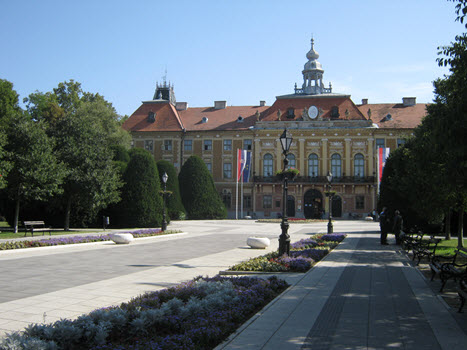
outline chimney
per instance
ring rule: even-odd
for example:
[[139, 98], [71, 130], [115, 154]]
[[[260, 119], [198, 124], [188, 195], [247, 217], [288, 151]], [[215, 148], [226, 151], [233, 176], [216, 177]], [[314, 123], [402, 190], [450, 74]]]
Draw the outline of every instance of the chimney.
[[368, 103], [368, 99], [366, 98], [364, 99], [362, 99], [362, 105], [367, 105]]
[[264, 107], [265, 105], [265, 101], [261, 100], [260, 101], [260, 107]]
[[226, 101], [214, 101], [214, 107], [216, 110], [219, 109], [225, 109], [226, 107]]
[[404, 97], [402, 98], [403, 104], [403, 106], [405, 107], [409, 106], [412, 106], [416, 104], [416, 97]]
[[188, 103], [186, 102], [176, 102], [176, 106], [175, 106], [177, 111], [182, 111], [187, 110], [188, 106]]

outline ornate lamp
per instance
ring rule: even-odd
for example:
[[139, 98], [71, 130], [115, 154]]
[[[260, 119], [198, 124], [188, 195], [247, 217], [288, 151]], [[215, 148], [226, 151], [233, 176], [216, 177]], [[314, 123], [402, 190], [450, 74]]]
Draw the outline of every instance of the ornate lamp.
[[[284, 185], [283, 188], [282, 214], [281, 229], [281, 234], [279, 238], [279, 255], [281, 256], [285, 254], [289, 256], [290, 250], [290, 237], [288, 234], [288, 230], [289, 226], [287, 216], [286, 207], [287, 203], [288, 183], [288, 176], [283, 176]], [[283, 171], [287, 170], [288, 162], [287, 156], [293, 139], [291, 135], [287, 133], [287, 129], [284, 129], [284, 131], [280, 137], [280, 140], [283, 152], [284, 158], [284, 166]]]
[[326, 176], [327, 179], [329, 184], [329, 193], [328, 191], [329, 197], [329, 214], [328, 229], [327, 233], [329, 234], [333, 233], [332, 214], [332, 191], [331, 193], [332, 186], [332, 182], [333, 176], [331, 172], [329, 170]]
[[163, 185], [164, 183], [163, 202], [163, 219], [161, 229], [162, 231], [166, 231], [167, 230], [166, 211], [166, 188], [168, 177], [167, 173], [165, 172], [162, 177]]

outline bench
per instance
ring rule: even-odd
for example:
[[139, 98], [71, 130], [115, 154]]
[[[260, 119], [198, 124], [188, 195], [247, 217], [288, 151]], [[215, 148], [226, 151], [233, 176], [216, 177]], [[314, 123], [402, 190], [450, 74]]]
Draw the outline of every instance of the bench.
[[[460, 258], [464, 258], [467, 259], [467, 250], [461, 248], [456, 250], [455, 256], [433, 256], [429, 265], [432, 273], [431, 281], [433, 281], [435, 275], [439, 274], [442, 284], [440, 290], [442, 292], [447, 281], [450, 279], [458, 280], [464, 278], [467, 274], [467, 263], [459, 263]], [[444, 262], [449, 259], [451, 261]]]
[[422, 239], [424, 234], [420, 231], [417, 233], [413, 232], [409, 233], [406, 233], [400, 237], [401, 241], [401, 247], [408, 253], [410, 252], [409, 251], [413, 249], [414, 245], [415, 245]]
[[423, 234], [417, 235], [417, 239], [412, 242], [413, 262], [417, 257], [417, 267], [423, 258], [427, 258], [431, 260], [436, 254], [436, 250], [438, 245], [441, 241], [441, 239], [434, 238], [432, 235], [430, 239], [423, 239]]
[[460, 313], [462, 312], [462, 308], [464, 307], [465, 302], [467, 298], [467, 274], [464, 274], [459, 280], [459, 284], [457, 290], [460, 300], [461, 298], [461, 303], [459, 308], [458, 311]]
[[48, 231], [50, 236], [52, 231], [61, 231], [61, 229], [54, 229], [50, 227], [46, 227], [44, 221], [24, 221], [25, 237], [29, 231], [33, 237], [35, 232], [43, 232], [43, 236]]

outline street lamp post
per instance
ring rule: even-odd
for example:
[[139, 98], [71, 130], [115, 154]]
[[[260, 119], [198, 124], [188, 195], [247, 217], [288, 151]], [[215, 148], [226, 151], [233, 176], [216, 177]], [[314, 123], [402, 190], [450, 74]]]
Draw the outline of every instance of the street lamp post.
[[327, 233], [329, 234], [333, 233], [332, 214], [332, 191], [331, 193], [332, 185], [332, 180], [333, 176], [331, 172], [329, 170], [328, 173], [326, 177], [328, 181], [329, 185], [328, 198], [329, 196], [329, 215], [328, 228]]
[[161, 229], [162, 231], [166, 231], [167, 230], [166, 211], [166, 188], [168, 177], [167, 173], [165, 172], [162, 177], [163, 185], [164, 183], [163, 200], [163, 219]]
[[280, 140], [283, 152], [284, 157], [284, 161], [283, 174], [282, 173], [284, 183], [283, 190], [282, 216], [281, 227], [281, 234], [279, 238], [279, 255], [281, 256], [285, 254], [289, 256], [290, 248], [290, 236], [288, 235], [288, 231], [289, 227], [286, 209], [288, 193], [288, 178], [285, 172], [288, 165], [288, 161], [287, 157], [293, 138], [287, 133], [287, 129], [284, 129], [284, 131], [280, 137]]

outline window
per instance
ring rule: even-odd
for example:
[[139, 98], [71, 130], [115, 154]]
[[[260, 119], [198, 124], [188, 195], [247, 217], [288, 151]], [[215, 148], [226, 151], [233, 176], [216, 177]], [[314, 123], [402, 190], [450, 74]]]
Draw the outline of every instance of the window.
[[364, 196], [356, 196], [356, 201], [355, 208], [358, 209], [364, 209]]
[[404, 139], [398, 138], [397, 141], [397, 147], [401, 147], [401, 146], [405, 145], [406, 141], [406, 139]]
[[231, 179], [232, 177], [232, 163], [224, 163], [223, 166], [223, 177], [226, 179]]
[[354, 160], [354, 176], [359, 177], [364, 177], [364, 156], [361, 154], [359, 153], [355, 155]]
[[334, 119], [335, 119], [339, 118], [339, 110], [337, 106], [333, 106], [331, 109], [331, 118]]
[[193, 140], [188, 139], [184, 140], [184, 151], [192, 151], [192, 141]]
[[204, 140], [203, 147], [204, 150], [207, 151], [212, 150], [212, 140]]
[[246, 150], [252, 150], [252, 140], [250, 139], [246, 139], [245, 138], [244, 143], [243, 149]]
[[264, 195], [263, 198], [263, 208], [268, 209], [268, 208], [272, 208], [272, 196], [270, 195]]
[[383, 138], [376, 138], [376, 146], [377, 150], [379, 148], [384, 148], [385, 146], [385, 139]]
[[212, 175], [212, 164], [211, 162], [207, 162], [205, 163], [208, 170]]
[[231, 192], [226, 190], [224, 190], [222, 194], [222, 199], [224, 204], [227, 209], [230, 209], [231, 207]]
[[287, 118], [292, 119], [295, 117], [294, 110], [293, 108], [288, 108], [287, 113]]
[[289, 160], [288, 164], [288, 168], [296, 168], [296, 161], [295, 156], [296, 155], [288, 153], [290, 154], [287, 155], [288, 162]]
[[270, 154], [265, 154], [263, 158], [263, 176], [272, 176], [273, 174], [273, 156]]
[[230, 139], [225, 139], [223, 143], [224, 147], [224, 151], [231, 151], [232, 149], [232, 140]]
[[341, 156], [338, 154], [336, 153], [332, 155], [331, 160], [331, 170], [333, 177], [338, 178], [342, 177], [341, 176]]
[[144, 143], [144, 149], [149, 151], [152, 152], [153, 150], [154, 145], [154, 141], [152, 140], [145, 140]]
[[311, 153], [308, 159], [308, 176], [310, 176], [315, 177], [319, 175], [319, 169], [318, 164], [319, 166], [319, 160], [318, 155], [317, 155], [313, 153], [312, 155]]
[[246, 209], [251, 209], [252, 207], [252, 199], [251, 195], [244, 195], [243, 198], [243, 207]]
[[164, 140], [164, 148], [162, 148], [166, 151], [171, 151], [172, 149], [172, 140]]
[[281, 206], [281, 201], [280, 200], [276, 200], [275, 203], [276, 208], [280, 208]]

